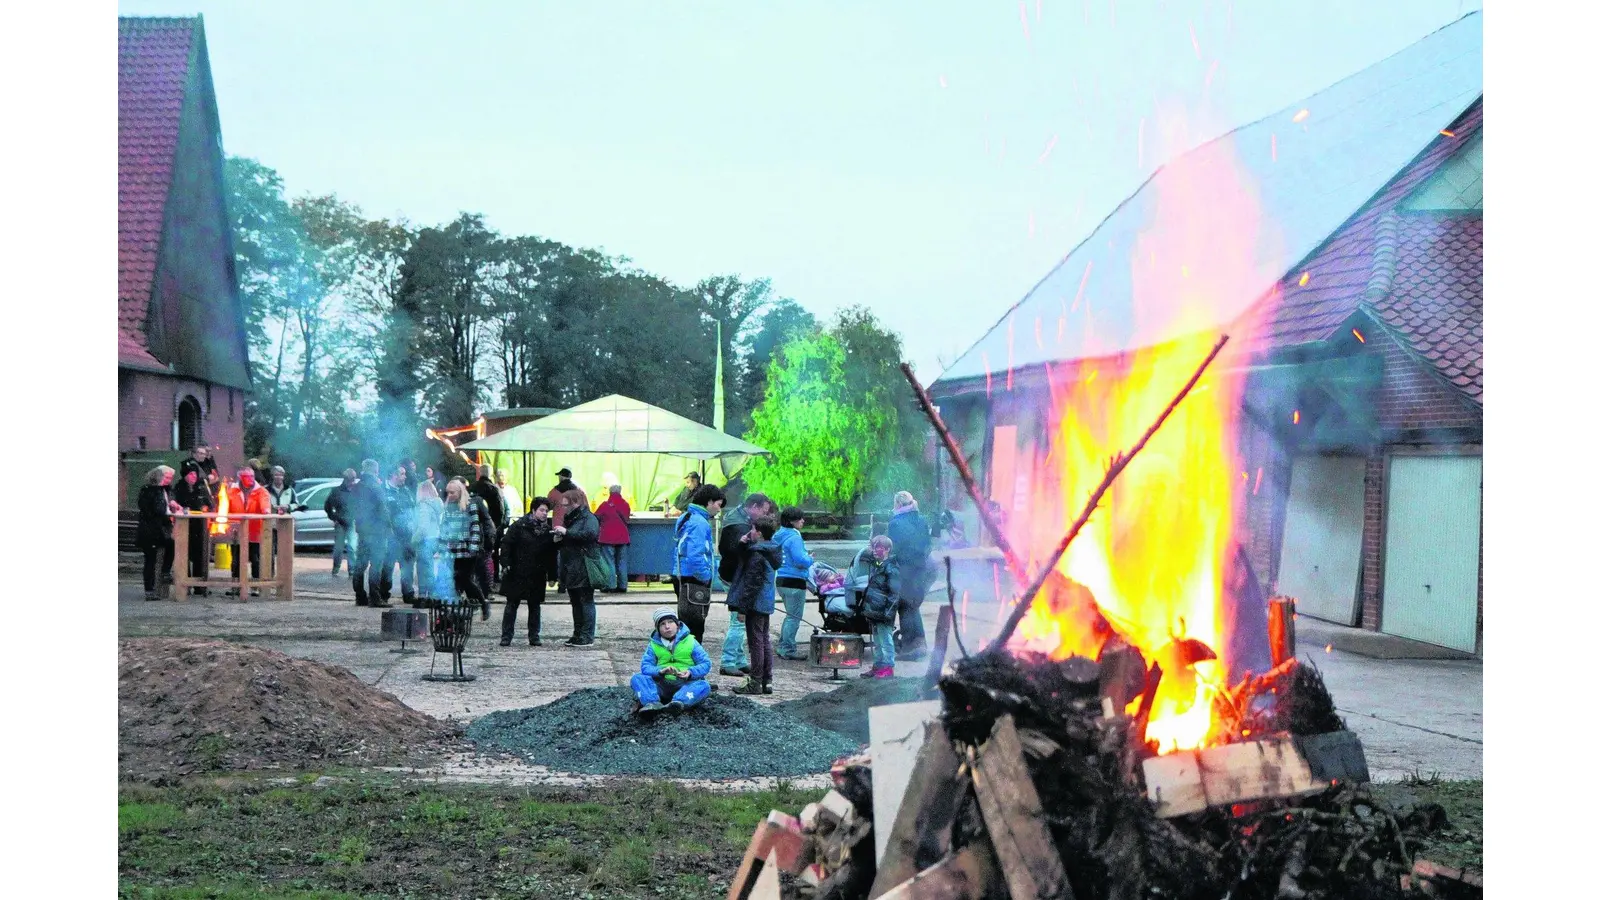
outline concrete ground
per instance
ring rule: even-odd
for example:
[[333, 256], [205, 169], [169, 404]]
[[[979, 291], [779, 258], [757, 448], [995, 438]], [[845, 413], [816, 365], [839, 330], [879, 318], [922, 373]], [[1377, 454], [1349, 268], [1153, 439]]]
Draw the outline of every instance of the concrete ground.
[[[543, 648], [528, 647], [523, 615], [511, 647], [497, 645], [503, 598], [496, 598], [489, 623], [478, 621], [464, 657], [465, 670], [478, 680], [460, 684], [422, 681], [430, 667], [448, 672], [449, 657], [435, 659], [426, 641], [413, 653], [397, 653], [398, 645], [380, 639], [380, 611], [355, 607], [348, 577], [330, 578], [327, 556], [299, 556], [296, 562], [296, 601], [195, 599], [184, 602], [144, 602], [137, 574], [124, 571], [118, 587], [119, 636], [203, 636], [225, 638], [347, 668], [363, 680], [436, 717], [467, 721], [488, 712], [548, 703], [576, 689], [624, 684], [636, 672], [649, 633], [651, 609], [676, 603], [664, 585], [597, 597], [597, 643], [581, 650], [559, 645], [571, 632], [572, 612], [564, 597], [553, 596], [543, 607]], [[1482, 778], [1482, 665], [1480, 660], [1381, 658], [1414, 655], [1387, 643], [1372, 651], [1374, 637], [1301, 617], [1298, 628], [1301, 658], [1318, 665], [1349, 727], [1361, 737], [1374, 779], [1395, 780], [1413, 772], [1449, 778]], [[428, 775], [475, 780], [571, 780], [567, 777], [527, 764], [462, 758]], [[829, 688], [827, 671], [780, 659], [775, 664], [774, 695], [751, 699], [768, 704]], [[993, 606], [974, 602], [968, 610], [965, 634], [970, 649], [997, 618]], [[707, 625], [706, 648], [716, 663], [728, 622], [727, 608], [713, 601]], [[936, 591], [921, 609], [932, 639], [940, 594]], [[921, 677], [927, 662], [901, 663], [895, 668], [898, 676]], [[718, 675], [714, 667], [711, 680], [726, 692], [739, 680]], [[784, 616], [773, 615], [774, 645]], [[1346, 645], [1371, 652], [1366, 656], [1340, 649]], [[801, 626], [802, 642], [812, 633], [809, 625]], [[805, 617], [819, 622], [813, 604]]]

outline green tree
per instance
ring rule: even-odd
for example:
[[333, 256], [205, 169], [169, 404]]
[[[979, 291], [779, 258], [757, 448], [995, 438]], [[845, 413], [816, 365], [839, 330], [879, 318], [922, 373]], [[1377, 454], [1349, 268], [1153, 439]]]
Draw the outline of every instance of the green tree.
[[752, 409], [761, 402], [765, 395], [768, 368], [779, 347], [795, 336], [814, 333], [820, 326], [814, 315], [792, 299], [787, 297], [778, 299], [747, 325], [741, 353], [745, 364], [738, 391]]

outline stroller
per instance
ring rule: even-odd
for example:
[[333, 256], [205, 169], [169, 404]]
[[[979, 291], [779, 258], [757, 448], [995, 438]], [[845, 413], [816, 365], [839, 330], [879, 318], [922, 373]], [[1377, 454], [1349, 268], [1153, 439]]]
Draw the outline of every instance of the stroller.
[[865, 635], [870, 644], [872, 627], [861, 612], [865, 583], [853, 584], [847, 581], [842, 592], [823, 593], [818, 584], [820, 575], [838, 575], [838, 570], [829, 564], [817, 562], [808, 570], [807, 587], [817, 599], [819, 611], [823, 621], [822, 631], [827, 633]]

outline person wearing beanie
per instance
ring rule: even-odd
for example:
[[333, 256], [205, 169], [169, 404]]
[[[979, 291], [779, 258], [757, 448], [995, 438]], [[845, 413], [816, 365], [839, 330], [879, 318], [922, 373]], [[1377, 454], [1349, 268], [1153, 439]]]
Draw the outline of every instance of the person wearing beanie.
[[660, 607], [653, 612], [654, 631], [641, 659], [641, 672], [631, 677], [630, 685], [640, 705], [635, 714], [645, 717], [652, 717], [665, 710], [680, 712], [703, 701], [710, 694], [710, 686], [706, 680], [712, 665], [710, 657], [689, 632], [682, 628], [675, 611], [669, 607]]

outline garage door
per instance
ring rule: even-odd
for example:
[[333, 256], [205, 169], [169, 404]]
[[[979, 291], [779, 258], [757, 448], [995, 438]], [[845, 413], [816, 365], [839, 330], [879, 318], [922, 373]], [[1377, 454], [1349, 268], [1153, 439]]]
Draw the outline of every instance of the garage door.
[[1382, 630], [1399, 636], [1469, 652], [1476, 648], [1481, 510], [1481, 457], [1396, 456], [1390, 460], [1384, 564]]
[[1298, 612], [1343, 625], [1356, 624], [1364, 500], [1364, 459], [1357, 457], [1309, 456], [1296, 459], [1293, 464], [1277, 588], [1280, 594], [1296, 598]]

